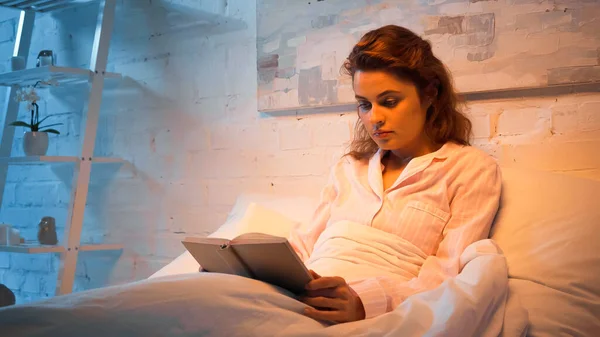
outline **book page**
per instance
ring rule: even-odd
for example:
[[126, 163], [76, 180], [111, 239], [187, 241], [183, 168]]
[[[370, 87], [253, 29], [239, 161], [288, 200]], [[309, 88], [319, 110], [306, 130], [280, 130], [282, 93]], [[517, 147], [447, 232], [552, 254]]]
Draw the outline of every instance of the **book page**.
[[220, 238], [200, 237], [186, 237], [183, 242], [191, 242], [196, 243], [209, 244], [217, 246], [220, 246], [225, 244], [229, 244], [230, 240]]
[[251, 233], [246, 233], [236, 237], [231, 242], [232, 245], [243, 244], [251, 244], [272, 243], [283, 243], [287, 241], [287, 238], [275, 236], [263, 233], [257, 233], [253, 232]]

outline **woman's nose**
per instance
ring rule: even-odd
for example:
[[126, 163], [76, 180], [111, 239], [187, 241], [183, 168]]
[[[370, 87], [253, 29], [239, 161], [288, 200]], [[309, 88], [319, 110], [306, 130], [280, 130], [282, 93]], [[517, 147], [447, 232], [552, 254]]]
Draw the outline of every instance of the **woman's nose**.
[[378, 106], [374, 104], [372, 107], [370, 114], [369, 120], [371, 124], [375, 126], [375, 125], [382, 124], [384, 120], [384, 116], [381, 110]]

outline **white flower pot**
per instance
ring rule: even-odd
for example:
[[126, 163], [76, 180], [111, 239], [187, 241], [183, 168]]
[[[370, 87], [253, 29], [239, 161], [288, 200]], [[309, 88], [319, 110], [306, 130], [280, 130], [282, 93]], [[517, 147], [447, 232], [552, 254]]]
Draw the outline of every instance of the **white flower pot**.
[[49, 143], [48, 134], [45, 132], [26, 132], [24, 136], [23, 143], [24, 152], [28, 156], [42, 156], [46, 154], [48, 147]]

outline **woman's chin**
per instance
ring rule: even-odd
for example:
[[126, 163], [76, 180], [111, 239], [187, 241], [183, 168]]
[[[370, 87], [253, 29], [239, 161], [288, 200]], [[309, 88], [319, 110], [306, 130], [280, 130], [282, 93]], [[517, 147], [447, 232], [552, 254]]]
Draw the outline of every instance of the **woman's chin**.
[[382, 140], [383, 139], [374, 139], [375, 142], [381, 150], [394, 150], [398, 148], [397, 144], [394, 141], [386, 139]]

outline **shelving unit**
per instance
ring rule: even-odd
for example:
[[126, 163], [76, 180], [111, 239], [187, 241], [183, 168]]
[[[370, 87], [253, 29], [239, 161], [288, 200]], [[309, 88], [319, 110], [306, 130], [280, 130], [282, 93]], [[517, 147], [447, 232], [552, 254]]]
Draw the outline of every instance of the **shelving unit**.
[[[11, 245], [7, 246], [3, 245], [0, 245], [0, 252], [17, 253], [33, 254], [44, 253], [64, 253], [68, 250], [66, 248], [60, 245], [41, 245], [37, 243], [25, 243], [18, 245]], [[77, 249], [80, 251], [92, 251], [115, 250], [119, 250], [123, 248], [122, 245], [116, 244], [85, 244], [87, 245], [82, 245]]]
[[17, 253], [33, 254], [44, 253], [64, 253], [66, 249], [62, 246], [43, 245], [31, 243], [25, 243], [25, 244], [9, 246], [4, 246], [0, 245], [0, 252]]
[[[0, 164], [27, 165], [43, 164], [56, 163], [77, 163], [84, 160], [78, 157], [72, 156], [25, 156], [21, 157], [0, 157]], [[119, 158], [101, 157], [94, 157], [90, 159], [87, 159], [96, 163], [124, 163], [125, 161]]]
[[[109, 45], [112, 32], [116, 5], [116, 0], [100, 0], [99, 9], [89, 69], [84, 69], [55, 66], [48, 66], [28, 69], [0, 74], [0, 86], [8, 87], [8, 98], [6, 102], [4, 124], [0, 147], [0, 191], [4, 190], [9, 165], [30, 165], [63, 164], [75, 165], [70, 202], [63, 240], [56, 246], [41, 245], [36, 242], [28, 242], [24, 244], [12, 246], [0, 246], [0, 252], [31, 254], [52, 253], [61, 253], [61, 262], [58, 275], [56, 294], [64, 294], [72, 292], [79, 251], [121, 250], [124, 246], [117, 244], [81, 244], [81, 237], [84, 212], [86, 203], [92, 164], [124, 163], [118, 158], [93, 157], [97, 128], [102, 96], [106, 80], [121, 80], [121, 74], [106, 72]], [[61, 87], [88, 83], [90, 89], [84, 110], [86, 114], [84, 137], [81, 152], [78, 156], [59, 156], [15, 157], [11, 156], [15, 129], [9, 123], [17, 119], [19, 105], [14, 99], [18, 87], [34, 85], [37, 81], [53, 81]], [[21, 10], [21, 12], [13, 56], [28, 57], [36, 13], [44, 13], [77, 5], [86, 4], [93, 0], [0, 0], [0, 6]], [[3, 193], [0, 193], [0, 207], [2, 203]]]
[[2, 1], [0, 0], [0, 6], [9, 7], [15, 9], [26, 11], [34, 11], [42, 13], [63, 9], [74, 6], [79, 5], [93, 1], [94, 0], [6, 0]]
[[[41, 79], [54, 82], [61, 86], [71, 85], [84, 83], [88, 83], [95, 74], [91, 70], [76, 68], [53, 66], [43, 66], [45, 67], [32, 68], [16, 71], [0, 74], [0, 86], [24, 86], [33, 85]], [[122, 79], [121, 75], [116, 73], [104, 72], [103, 75], [105, 79]]]

